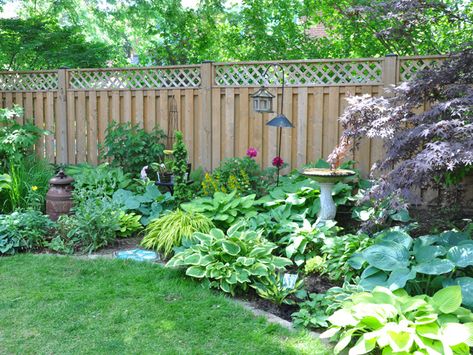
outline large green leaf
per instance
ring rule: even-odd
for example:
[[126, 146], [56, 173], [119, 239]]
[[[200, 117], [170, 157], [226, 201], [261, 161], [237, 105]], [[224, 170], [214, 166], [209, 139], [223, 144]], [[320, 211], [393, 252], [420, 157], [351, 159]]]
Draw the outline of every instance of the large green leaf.
[[401, 269], [397, 269], [392, 271], [386, 283], [387, 283], [389, 289], [391, 290], [395, 290], [403, 288], [406, 285], [407, 281], [411, 280], [415, 278], [416, 274], [415, 270], [407, 268], [403, 268]]
[[393, 270], [407, 267], [409, 264], [409, 254], [407, 249], [403, 246], [397, 243], [389, 241], [386, 241], [381, 244], [376, 244], [369, 247], [365, 249], [362, 253], [363, 256], [367, 261], [370, 265], [385, 271], [391, 271]]
[[439, 275], [447, 273], [453, 270], [455, 265], [451, 261], [446, 259], [441, 259], [435, 258], [431, 260], [426, 262], [424, 262], [419, 264], [414, 267], [414, 270], [419, 273], [431, 275]]
[[457, 310], [461, 306], [462, 300], [461, 286], [449, 286], [438, 291], [433, 295], [432, 300], [433, 304], [443, 313], [451, 313]]
[[186, 271], [186, 275], [197, 278], [202, 278], [204, 277], [206, 273], [206, 269], [204, 267], [196, 266], [190, 266]]
[[467, 307], [471, 309], [473, 309], [473, 278], [469, 277], [461, 277], [453, 280], [445, 280], [444, 283], [444, 288], [445, 286], [454, 285], [458, 285], [461, 287], [462, 299], [462, 304]]
[[473, 244], [465, 244], [456, 246], [450, 248], [447, 254], [447, 258], [453, 262], [457, 267], [465, 267], [473, 265]]
[[440, 234], [437, 239], [437, 243], [444, 246], [449, 247], [457, 245], [462, 241], [470, 239], [467, 233], [451, 231], [447, 231]]
[[227, 240], [223, 240], [222, 243], [223, 250], [227, 253], [233, 256], [238, 255], [238, 254], [241, 250], [240, 246], [237, 244], [233, 242]]
[[437, 257], [438, 256], [442, 256], [446, 254], [447, 250], [442, 246], [435, 246], [430, 245], [421, 247], [414, 249], [414, 255], [417, 262], [420, 263], [429, 261]]
[[377, 240], [384, 242], [392, 242], [400, 244], [406, 248], [408, 250], [411, 248], [413, 240], [406, 232], [399, 230], [387, 230], [389, 231], [381, 232], [377, 238]]

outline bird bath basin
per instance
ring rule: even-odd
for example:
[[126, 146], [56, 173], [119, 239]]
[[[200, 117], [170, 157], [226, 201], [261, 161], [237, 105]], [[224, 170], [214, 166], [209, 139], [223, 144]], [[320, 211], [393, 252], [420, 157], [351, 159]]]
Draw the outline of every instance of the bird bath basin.
[[317, 223], [335, 219], [336, 214], [336, 206], [332, 197], [333, 185], [344, 180], [344, 179], [355, 175], [355, 171], [344, 169], [339, 169], [309, 168], [302, 171], [303, 175], [314, 180], [320, 184], [320, 202], [321, 208], [318, 214], [318, 218], [316, 222]]

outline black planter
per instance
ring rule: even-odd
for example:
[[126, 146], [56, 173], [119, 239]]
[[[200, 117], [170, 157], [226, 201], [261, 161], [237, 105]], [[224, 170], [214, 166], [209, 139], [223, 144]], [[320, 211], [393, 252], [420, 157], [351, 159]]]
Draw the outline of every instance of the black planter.
[[164, 174], [159, 173], [158, 176], [158, 181], [162, 183], [171, 183], [173, 179], [172, 180], [173, 174], [171, 173], [162, 173]]

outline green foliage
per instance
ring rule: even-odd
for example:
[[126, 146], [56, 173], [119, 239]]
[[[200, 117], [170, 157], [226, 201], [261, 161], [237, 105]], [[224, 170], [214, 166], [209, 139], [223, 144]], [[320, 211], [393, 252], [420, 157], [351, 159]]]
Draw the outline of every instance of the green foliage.
[[0, 215], [0, 255], [11, 255], [20, 251], [29, 250], [39, 247], [42, 247], [46, 237], [47, 237], [54, 225], [54, 223], [46, 216], [37, 211], [30, 210], [23, 212], [16, 211], [8, 215]]
[[211, 220], [207, 217], [199, 213], [191, 212], [187, 212], [177, 209], [166, 214], [157, 219], [155, 219], [146, 227], [146, 234], [142, 241], [141, 245], [149, 249], [154, 249], [163, 252], [166, 257], [172, 252], [173, 247], [179, 247], [183, 239], [192, 239], [192, 235], [196, 232], [204, 233], [208, 233], [214, 226]]
[[342, 307], [345, 302], [356, 292], [361, 292], [362, 290], [359, 286], [346, 283], [344, 283], [342, 287], [332, 287], [324, 293], [319, 294], [315, 293], [310, 294], [307, 299], [299, 304], [300, 309], [291, 315], [296, 326], [301, 326], [309, 328], [318, 328], [323, 327], [325, 328], [329, 326], [328, 320], [329, 316]]
[[473, 314], [468, 310], [460, 307], [462, 301], [461, 290], [459, 286], [450, 286], [439, 291], [431, 297], [424, 295], [411, 297], [402, 289], [393, 292], [383, 287], [377, 287], [370, 293], [364, 292], [353, 295], [350, 300], [344, 303], [342, 308], [328, 318], [332, 326], [320, 336], [324, 338], [333, 338], [339, 340], [334, 349], [336, 355], [346, 348], [350, 347], [350, 354], [367, 354], [382, 348], [383, 354], [403, 353], [428, 354], [469, 354], [469, 349], [473, 344]]
[[9, 178], [8, 188], [4, 188], [4, 192], [0, 191], [0, 211], [9, 212], [18, 209], [34, 209], [40, 211], [44, 210], [44, 204], [45, 196], [49, 188], [49, 180], [54, 174], [53, 166], [46, 161], [35, 156], [31, 155], [23, 158], [15, 162], [11, 162], [8, 168]]
[[118, 167], [113, 167], [106, 163], [102, 163], [96, 167], [87, 164], [83, 164], [67, 167], [66, 173], [75, 179], [74, 186], [73, 197], [76, 204], [81, 203], [88, 199], [95, 198], [112, 197], [116, 190], [129, 188], [132, 183], [131, 176]]
[[0, 109], [0, 168], [6, 169], [9, 163], [20, 161], [19, 160], [31, 153], [34, 145], [41, 136], [48, 133], [47, 131], [37, 128], [33, 123], [28, 121], [23, 125], [18, 123], [17, 119], [23, 119], [23, 110], [20, 106], [15, 106], [11, 109], [8, 108]]
[[375, 235], [375, 244], [352, 256], [349, 262], [351, 266], [357, 269], [364, 267], [360, 281], [360, 286], [367, 290], [371, 290], [377, 286], [383, 286], [393, 290], [405, 287], [411, 293], [420, 294], [424, 293], [429, 294], [449, 284], [457, 284], [462, 285], [464, 304], [469, 307], [473, 307], [473, 278], [469, 277], [468, 267], [473, 266], [473, 240], [466, 232], [448, 231], [435, 235], [426, 235], [413, 239], [405, 232], [399, 229], [389, 229]]
[[141, 215], [140, 223], [146, 226], [154, 219], [160, 216], [162, 213], [171, 208], [174, 200], [169, 192], [162, 194], [156, 186], [152, 183], [144, 186], [144, 191], [135, 193], [129, 190], [119, 189], [113, 193], [112, 200], [118, 207], [127, 212], [132, 211]]
[[286, 257], [290, 258], [299, 267], [303, 266], [306, 261], [307, 260], [321, 254], [321, 247], [330, 239], [335, 236], [339, 229], [334, 221], [327, 221], [323, 223], [316, 224], [312, 224], [307, 220], [305, 219], [300, 227], [296, 226], [294, 230], [291, 234], [284, 237], [277, 244], [284, 246], [284, 250]]
[[110, 160], [112, 166], [121, 168], [125, 173], [129, 173], [133, 176], [138, 176], [143, 167], [159, 160], [163, 155], [165, 133], [157, 127], [152, 132], [148, 133], [137, 125], [133, 126], [129, 123], [119, 123], [112, 121], [108, 126], [106, 130], [106, 136], [103, 144], [100, 148], [102, 157]]
[[255, 289], [257, 293], [261, 298], [269, 300], [273, 302], [278, 305], [285, 304], [294, 304], [295, 302], [291, 299], [288, 298], [288, 297], [297, 293], [302, 287], [303, 281], [301, 280], [296, 281], [296, 283], [293, 288], [290, 287], [284, 284], [283, 280], [279, 272], [261, 281], [256, 281], [252, 284], [250, 286]]
[[276, 245], [264, 239], [259, 232], [242, 230], [243, 222], [232, 226], [225, 234], [222, 230], [214, 228], [208, 234], [200, 233], [194, 233], [193, 238], [197, 240], [197, 243], [178, 253], [166, 265], [171, 267], [182, 266], [187, 267], [186, 275], [204, 280], [209, 287], [219, 288], [233, 295], [238, 288], [246, 290], [250, 284], [257, 282], [268, 283], [270, 277], [278, 271], [292, 264], [288, 259], [274, 256], [272, 253]]
[[120, 215], [120, 210], [106, 199], [97, 199], [88, 199], [81, 203], [73, 209], [74, 215], [70, 216], [66, 215], [60, 216], [58, 223], [60, 226], [55, 243], [59, 243], [59, 238], [64, 241], [64, 245], [73, 247], [75, 249], [85, 253], [89, 253], [108, 245], [115, 240], [117, 233], [121, 232]]
[[125, 238], [128, 237], [141, 230], [142, 226], [140, 222], [141, 216], [134, 213], [126, 213], [123, 211], [119, 211], [119, 228], [117, 232], [117, 236]]
[[117, 54], [114, 47], [105, 44], [101, 41], [94, 41], [88, 40], [84, 30], [84, 26], [72, 24], [68, 24], [50, 16], [33, 16], [25, 19], [15, 18], [0, 18], [0, 35], [2, 39], [0, 46], [0, 69], [5, 70], [33, 70], [56, 69], [64, 66], [74, 68], [105, 67], [107, 61]]
[[188, 153], [183, 138], [183, 134], [179, 131], [175, 131], [175, 138], [176, 140], [173, 146], [173, 155], [175, 159], [175, 163], [172, 169], [174, 180], [174, 198], [176, 199], [177, 203], [181, 203], [187, 201], [191, 198], [191, 190], [187, 187], [188, 175], [187, 177], [188, 169]]
[[211, 197], [197, 198], [190, 202], [182, 204], [181, 207], [184, 211], [201, 213], [210, 218], [217, 227], [226, 230], [240, 218], [249, 219], [257, 214], [256, 207], [255, 196], [254, 194], [242, 197], [237, 197], [237, 191], [235, 190], [228, 194], [217, 192]]
[[248, 157], [244, 157], [242, 158], [231, 158], [223, 160], [219, 167], [212, 172], [212, 174], [206, 174], [205, 178], [202, 184], [203, 193], [206, 197], [212, 195], [216, 192], [228, 193], [234, 190], [243, 195], [254, 194], [260, 196], [265, 193], [269, 184], [268, 180], [264, 178], [262, 170], [255, 160]]
[[361, 233], [356, 235], [350, 234], [330, 237], [324, 240], [324, 244], [320, 247], [320, 251], [323, 256], [324, 262], [318, 270], [322, 275], [326, 274], [331, 280], [338, 281], [344, 280], [346, 282], [350, 282], [354, 277], [360, 275], [349, 265], [349, 260], [352, 256], [352, 255], [360, 252], [373, 244], [374, 239], [366, 234]]

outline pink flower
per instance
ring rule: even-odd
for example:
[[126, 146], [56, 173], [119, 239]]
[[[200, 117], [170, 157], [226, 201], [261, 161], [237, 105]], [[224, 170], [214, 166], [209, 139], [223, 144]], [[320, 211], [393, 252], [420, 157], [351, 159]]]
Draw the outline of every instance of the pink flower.
[[284, 163], [283, 159], [281, 157], [277, 156], [275, 157], [274, 157], [272, 161], [272, 165], [278, 168], [282, 167]]
[[256, 157], [258, 152], [257, 151], [255, 148], [251, 147], [247, 149], [246, 155], [251, 158], [252, 158]]

